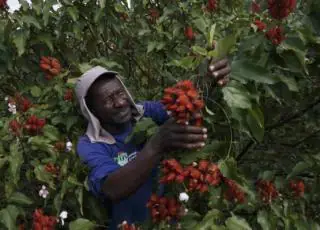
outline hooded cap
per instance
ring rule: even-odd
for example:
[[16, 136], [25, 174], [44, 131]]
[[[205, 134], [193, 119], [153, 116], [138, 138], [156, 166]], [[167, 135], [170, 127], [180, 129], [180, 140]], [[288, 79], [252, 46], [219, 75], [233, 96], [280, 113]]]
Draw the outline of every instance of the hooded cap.
[[117, 72], [110, 71], [100, 66], [97, 66], [92, 68], [86, 72], [77, 80], [75, 90], [78, 102], [80, 106], [83, 116], [87, 119], [88, 123], [86, 134], [89, 138], [91, 142], [101, 142], [109, 144], [113, 144], [116, 142], [114, 138], [108, 131], [103, 129], [100, 124], [99, 120], [91, 113], [86, 104], [85, 100], [88, 90], [93, 83], [97, 79], [101, 76], [105, 74], [114, 74], [115, 76], [120, 82], [129, 98], [130, 102], [135, 110], [133, 114], [135, 120], [139, 120], [143, 115], [143, 105], [136, 105], [131, 95], [121, 79]]

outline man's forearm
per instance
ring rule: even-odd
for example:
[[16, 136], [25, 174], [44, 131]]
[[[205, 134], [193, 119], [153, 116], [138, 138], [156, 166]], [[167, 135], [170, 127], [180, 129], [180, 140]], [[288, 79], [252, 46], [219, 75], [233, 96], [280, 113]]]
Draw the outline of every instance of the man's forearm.
[[114, 172], [109, 175], [103, 184], [102, 189], [105, 195], [114, 202], [118, 201], [125, 198], [136, 191], [149, 177], [154, 167], [158, 162], [160, 158], [160, 155], [157, 150], [151, 146], [150, 142], [145, 145], [141, 152], [137, 154], [136, 158], [121, 168]]

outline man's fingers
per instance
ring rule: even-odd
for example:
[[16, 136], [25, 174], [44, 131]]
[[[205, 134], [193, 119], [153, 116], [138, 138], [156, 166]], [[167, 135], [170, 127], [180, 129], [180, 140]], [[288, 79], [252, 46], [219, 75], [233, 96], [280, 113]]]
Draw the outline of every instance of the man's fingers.
[[228, 64], [228, 66], [218, 71], [213, 72], [213, 76], [217, 79], [219, 79], [223, 78], [228, 75], [229, 75], [231, 71], [231, 68]]
[[178, 133], [180, 134], [176, 134], [172, 137], [173, 141], [177, 141], [187, 143], [191, 143], [202, 142], [206, 141], [207, 137], [207, 134], [190, 134]]
[[227, 84], [229, 84], [227, 83], [231, 80], [230, 79], [229, 77], [222, 79], [218, 81], [218, 84], [221, 86], [225, 86]]
[[197, 149], [201, 148], [205, 146], [205, 143], [204, 142], [192, 143], [177, 142], [173, 142], [175, 143], [172, 143], [173, 147], [177, 148], [192, 149]]
[[216, 62], [211, 63], [209, 66], [209, 71], [212, 72], [216, 71], [222, 68], [223, 68], [228, 65], [228, 61], [229, 62], [227, 58], [225, 58]]
[[187, 125], [177, 125], [173, 127], [171, 128], [173, 128], [175, 132], [180, 133], [187, 133], [192, 134], [190, 133], [197, 134], [206, 134], [208, 129], [199, 127]]

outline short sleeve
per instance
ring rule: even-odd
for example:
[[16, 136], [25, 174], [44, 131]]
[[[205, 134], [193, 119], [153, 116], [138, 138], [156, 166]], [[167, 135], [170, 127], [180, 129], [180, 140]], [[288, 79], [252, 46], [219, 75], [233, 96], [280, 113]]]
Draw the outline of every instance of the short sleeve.
[[159, 101], [145, 101], [141, 103], [139, 103], [143, 105], [144, 109], [144, 116], [152, 118], [153, 121], [159, 125], [163, 124], [169, 117], [167, 113], [163, 104]]
[[107, 176], [111, 173], [121, 167], [112, 159], [111, 155], [108, 151], [107, 147], [100, 143], [91, 143], [88, 138], [82, 136], [79, 140], [77, 147], [77, 152], [82, 162], [88, 166], [90, 171], [88, 178], [89, 185], [89, 189], [93, 192], [94, 195], [98, 196], [102, 195], [102, 191], [101, 187], [102, 183]]

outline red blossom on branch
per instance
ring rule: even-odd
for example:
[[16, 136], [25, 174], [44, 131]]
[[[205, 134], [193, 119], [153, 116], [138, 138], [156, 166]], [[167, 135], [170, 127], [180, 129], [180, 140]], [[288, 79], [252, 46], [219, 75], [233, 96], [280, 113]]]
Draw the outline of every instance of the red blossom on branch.
[[194, 86], [192, 82], [188, 80], [184, 80], [177, 83], [175, 86], [166, 88], [164, 91], [164, 95], [161, 101], [165, 106], [166, 108], [177, 121], [177, 123], [185, 124], [185, 123], [190, 121], [192, 125], [201, 126], [203, 120], [201, 114], [200, 115], [201, 110], [204, 106], [203, 100], [201, 100], [197, 90]]
[[297, 180], [295, 181], [290, 181], [290, 187], [292, 190], [293, 194], [297, 197], [302, 197], [304, 195], [305, 189], [305, 185], [303, 180]]
[[258, 31], [262, 31], [266, 29], [267, 25], [263, 22], [257, 19], [256, 19], [254, 23], [257, 27], [258, 29]]
[[296, 0], [268, 0], [268, 6], [269, 12], [272, 17], [276, 19], [281, 20], [285, 18], [295, 9], [296, 5]]
[[263, 202], [267, 203], [271, 203], [272, 200], [276, 199], [279, 195], [279, 193], [276, 188], [274, 184], [270, 181], [262, 180], [258, 180], [256, 184], [256, 187], [260, 196], [263, 201]]
[[57, 217], [53, 216], [48, 216], [43, 214], [43, 210], [41, 209], [36, 209], [33, 214], [33, 230], [54, 230], [57, 223]]
[[225, 192], [224, 193], [224, 197], [226, 200], [238, 203], [244, 203], [245, 201], [245, 194], [244, 192], [235, 181], [227, 178], [224, 178], [224, 183], [226, 184], [227, 188]]
[[283, 40], [285, 40], [285, 37], [283, 33], [283, 29], [281, 27], [277, 26], [267, 31], [266, 34], [265, 33], [267, 39], [271, 41], [274, 45], [278, 45], [282, 43]]
[[152, 194], [147, 204], [147, 206], [150, 210], [153, 223], [157, 223], [161, 221], [165, 221], [176, 220], [180, 218], [182, 214], [181, 208], [182, 208], [181, 204], [174, 198], [160, 197], [155, 194]]
[[45, 119], [41, 119], [34, 115], [31, 115], [27, 120], [24, 126], [24, 128], [28, 133], [28, 134], [32, 135], [36, 135], [42, 132], [42, 128], [44, 127], [46, 123]]

